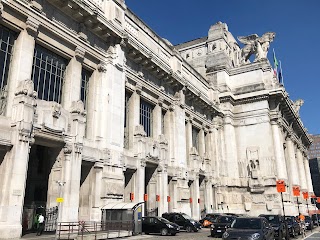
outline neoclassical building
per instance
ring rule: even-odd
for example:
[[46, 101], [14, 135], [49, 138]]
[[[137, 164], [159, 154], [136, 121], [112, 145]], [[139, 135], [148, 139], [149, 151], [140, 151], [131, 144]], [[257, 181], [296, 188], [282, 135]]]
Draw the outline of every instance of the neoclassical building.
[[[276, 180], [285, 180], [288, 189], [283, 195], [286, 214], [297, 214], [297, 200], [292, 195], [292, 186], [299, 186], [302, 191], [313, 192], [306, 151], [311, 141], [299, 116], [299, 102], [293, 102], [284, 88], [278, 81], [266, 56], [271, 41], [254, 40], [258, 47], [252, 52], [250, 43], [241, 49], [225, 23], [218, 22], [210, 27], [208, 36], [175, 46], [159, 36], [126, 7], [124, 0], [1, 0], [0, 5], [0, 130], [0, 239], [19, 238], [22, 232], [32, 226], [32, 218], [38, 208], [50, 209], [58, 205], [56, 199], [60, 197], [64, 199], [60, 206], [60, 221], [101, 221], [101, 208], [109, 203], [124, 202], [144, 202], [144, 215], [160, 215], [164, 212], [179, 211], [187, 213], [197, 220], [203, 213], [216, 212], [246, 213], [252, 215], [263, 213], [282, 213], [281, 195], [276, 190]], [[300, 197], [300, 210], [306, 212], [306, 202]], [[255, 53], [256, 60], [249, 62], [250, 53]]]

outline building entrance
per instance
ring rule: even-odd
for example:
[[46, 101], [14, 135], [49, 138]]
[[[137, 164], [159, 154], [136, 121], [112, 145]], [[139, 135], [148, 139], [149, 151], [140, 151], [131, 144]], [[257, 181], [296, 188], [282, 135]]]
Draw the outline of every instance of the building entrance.
[[[61, 148], [50, 148], [45, 146], [37, 145], [32, 145], [29, 155], [28, 167], [26, 184], [22, 219], [22, 223], [23, 233], [35, 230], [37, 227], [37, 215], [41, 213], [46, 217], [46, 209], [48, 213], [50, 208], [56, 207], [55, 198], [52, 194], [54, 188], [56, 178], [59, 179], [61, 170], [61, 163], [56, 164], [57, 169], [57, 171], [53, 171], [53, 167], [56, 162], [58, 156]], [[52, 218], [51, 213], [49, 218]], [[50, 204], [48, 201], [50, 197]], [[53, 176], [56, 174], [57, 176]], [[49, 222], [46, 224], [50, 224]]]
[[160, 193], [160, 192], [157, 185], [157, 181], [156, 177], [157, 173], [156, 168], [157, 170], [158, 165], [147, 163], [146, 167], [145, 168], [145, 193], [146, 195], [147, 193], [148, 199], [145, 203], [145, 216], [158, 216], [158, 209], [159, 199], [157, 199], [157, 195], [161, 194]]

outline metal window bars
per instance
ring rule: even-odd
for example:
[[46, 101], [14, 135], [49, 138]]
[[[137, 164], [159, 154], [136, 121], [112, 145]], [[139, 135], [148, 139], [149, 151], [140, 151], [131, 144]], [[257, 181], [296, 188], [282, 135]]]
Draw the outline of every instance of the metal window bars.
[[92, 74], [93, 73], [83, 68], [82, 70], [81, 79], [81, 85], [80, 98], [84, 104], [85, 109], [87, 109], [87, 99], [89, 91], [89, 80]]
[[61, 98], [63, 83], [67, 61], [67, 60], [39, 45], [36, 45], [34, 53], [32, 72], [32, 80], [34, 83], [34, 90], [37, 91], [39, 99], [61, 103]]
[[9, 69], [14, 42], [16, 38], [16, 33], [0, 25], [0, 77], [1, 75], [0, 84], [0, 115], [4, 115], [6, 107], [7, 99], [7, 94], [8, 90], [7, 88], [7, 84]]
[[154, 107], [150, 104], [143, 100], [140, 100], [140, 123], [144, 128], [145, 133], [146, 131], [147, 137], [153, 136], [152, 135], [152, 115], [153, 109]]

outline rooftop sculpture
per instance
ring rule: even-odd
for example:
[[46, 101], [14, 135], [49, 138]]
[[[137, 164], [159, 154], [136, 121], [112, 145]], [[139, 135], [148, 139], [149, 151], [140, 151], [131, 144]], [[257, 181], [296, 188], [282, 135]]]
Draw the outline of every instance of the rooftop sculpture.
[[249, 58], [254, 54], [255, 58], [254, 62], [262, 61], [267, 59], [267, 55], [269, 48], [270, 44], [273, 40], [275, 36], [275, 32], [267, 32], [260, 37], [256, 34], [254, 34], [247, 36], [242, 36], [238, 37], [238, 40], [245, 45], [241, 50], [240, 61], [241, 64], [245, 64], [249, 62]]

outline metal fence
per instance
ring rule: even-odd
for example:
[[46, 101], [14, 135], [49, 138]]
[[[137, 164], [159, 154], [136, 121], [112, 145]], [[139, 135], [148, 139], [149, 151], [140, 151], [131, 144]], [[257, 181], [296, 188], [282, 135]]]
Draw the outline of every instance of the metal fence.
[[46, 209], [45, 220], [45, 227], [44, 231], [54, 231], [56, 230], [57, 222], [58, 212], [58, 208], [57, 206], [52, 208]]
[[57, 226], [57, 232], [56, 230], [57, 239], [73, 239], [77, 236], [77, 239], [83, 239], [89, 235], [91, 235], [91, 239], [101, 239], [102, 234], [104, 238], [109, 238], [113, 233], [113, 237], [117, 237], [128, 236], [132, 235], [133, 227], [133, 221], [116, 221], [98, 222], [94, 222], [90, 221], [90, 222], [81, 221], [79, 222], [59, 222]]

